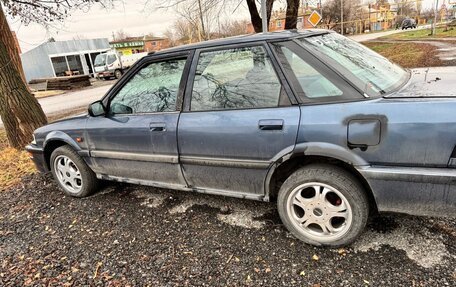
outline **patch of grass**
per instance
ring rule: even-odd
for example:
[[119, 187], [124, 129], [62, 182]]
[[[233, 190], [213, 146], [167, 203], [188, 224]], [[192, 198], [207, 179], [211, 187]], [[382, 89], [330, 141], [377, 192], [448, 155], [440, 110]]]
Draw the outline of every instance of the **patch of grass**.
[[47, 91], [39, 91], [33, 92], [33, 95], [37, 98], [44, 98], [53, 96], [60, 95], [64, 94], [64, 91], [60, 90], [49, 90]]
[[363, 44], [392, 61], [403, 67], [408, 68], [440, 66], [442, 65], [442, 61], [433, 55], [436, 55], [436, 47], [430, 44], [420, 43], [398, 43], [376, 42], [364, 42]]
[[410, 31], [399, 33], [394, 34], [382, 37], [379, 39], [388, 40], [428, 40], [434, 38], [456, 38], [456, 28], [450, 26], [446, 32], [444, 27], [440, 27], [436, 29], [436, 35], [431, 35], [431, 29], [418, 29]]
[[26, 151], [17, 150], [13, 148], [8, 147], [6, 137], [4, 130], [0, 130], [0, 191], [6, 190], [8, 188], [20, 182], [22, 177], [26, 175], [34, 173], [36, 170]]

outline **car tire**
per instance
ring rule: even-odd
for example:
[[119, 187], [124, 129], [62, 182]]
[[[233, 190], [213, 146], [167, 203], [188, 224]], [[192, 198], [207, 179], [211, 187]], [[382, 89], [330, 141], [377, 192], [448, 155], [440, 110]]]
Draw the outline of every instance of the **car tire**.
[[369, 202], [363, 187], [353, 175], [339, 167], [326, 164], [311, 164], [297, 170], [287, 178], [280, 189], [278, 197], [278, 212], [283, 223], [293, 236], [311, 245], [336, 247], [345, 246], [353, 242], [363, 231], [367, 222], [369, 213]]
[[69, 145], [64, 145], [54, 150], [51, 155], [50, 160], [51, 171], [54, 178], [66, 195], [80, 198], [89, 196], [98, 190], [99, 182], [95, 174], [78, 154]]

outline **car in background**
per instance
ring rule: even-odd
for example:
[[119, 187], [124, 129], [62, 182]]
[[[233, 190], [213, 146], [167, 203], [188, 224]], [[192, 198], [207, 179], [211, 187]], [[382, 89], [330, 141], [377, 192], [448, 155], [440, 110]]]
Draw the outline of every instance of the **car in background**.
[[410, 28], [411, 29], [413, 29], [417, 27], [416, 22], [415, 20], [410, 18], [407, 18], [402, 21], [401, 28], [402, 30]]
[[148, 54], [147, 52], [137, 53], [129, 55], [123, 55], [115, 50], [111, 50], [106, 52], [98, 54], [95, 59], [94, 64], [97, 79], [108, 79], [112, 77], [118, 79], [132, 66], [140, 59]]
[[364, 46], [336, 33], [325, 30], [307, 30], [267, 33], [209, 41], [167, 49], [141, 59], [99, 100], [89, 106], [88, 114], [53, 123], [35, 130], [33, 143], [27, 147], [38, 169], [44, 172], [50, 171], [65, 194], [75, 197], [85, 197], [97, 191], [99, 180], [108, 180], [264, 201], [275, 201], [283, 223], [294, 236], [310, 244], [335, 247], [350, 244], [361, 234], [370, 215], [379, 212], [395, 212], [419, 215], [454, 215], [456, 210], [456, 75], [454, 67], [405, 70]]

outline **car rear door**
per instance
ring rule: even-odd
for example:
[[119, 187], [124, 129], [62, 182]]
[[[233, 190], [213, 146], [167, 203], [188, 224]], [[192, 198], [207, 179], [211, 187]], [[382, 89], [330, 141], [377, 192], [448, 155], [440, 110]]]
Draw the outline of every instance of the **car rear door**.
[[196, 50], [186, 90], [184, 109], [180, 116], [178, 130], [178, 143], [181, 161], [185, 177], [190, 187], [207, 192], [227, 194], [233, 196], [260, 198], [264, 195], [264, 187], [266, 175], [276, 155], [282, 152], [289, 152], [293, 150], [296, 140], [300, 115], [300, 111], [283, 77], [276, 68], [276, 62], [270, 55], [269, 48], [263, 43]]
[[103, 101], [108, 108], [108, 114], [104, 117], [90, 117], [87, 124], [87, 131], [90, 153], [93, 163], [93, 168], [96, 173], [111, 179], [141, 183], [148, 183], [157, 185], [181, 187], [185, 185], [178, 160], [177, 137], [177, 124], [182, 103], [182, 98], [186, 79], [185, 75], [190, 65], [190, 53], [181, 53], [167, 56], [157, 56], [148, 60], [144, 60], [130, 72], [126, 76], [108, 95]]

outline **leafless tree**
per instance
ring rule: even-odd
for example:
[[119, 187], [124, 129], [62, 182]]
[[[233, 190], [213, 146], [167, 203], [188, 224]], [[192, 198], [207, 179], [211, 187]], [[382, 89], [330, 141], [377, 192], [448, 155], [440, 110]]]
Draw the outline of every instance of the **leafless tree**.
[[113, 40], [117, 41], [122, 40], [124, 40], [130, 36], [130, 35], [123, 30], [124, 29], [120, 29], [116, 31], [113, 34]]
[[243, 20], [233, 21], [227, 20], [221, 24], [221, 28], [219, 33], [220, 37], [227, 37], [239, 35], [246, 34], [246, 28], [248, 24], [248, 20]]
[[393, 0], [396, 2], [398, 6], [397, 11], [397, 15], [400, 16], [404, 16], [401, 18], [408, 17], [414, 17], [417, 15], [416, 2], [417, 1], [408, 0], [410, 1], [404, 0]]
[[[164, 9], [176, 9], [179, 14], [194, 24], [198, 21], [198, 28], [204, 36], [207, 36], [214, 32], [214, 22], [210, 23], [213, 19], [218, 19], [222, 13], [233, 8], [235, 9], [240, 3], [239, 1], [245, 1], [250, 15], [250, 19], [255, 32], [262, 32], [262, 21], [260, 13], [260, 1], [256, 0], [177, 0], [147, 0], [145, 5], [147, 10]], [[273, 5], [275, 0], [269, 0], [267, 3], [267, 19], [268, 25], [270, 20]], [[296, 20], [297, 18], [297, 11], [296, 9]], [[296, 0], [288, 0], [292, 2]]]
[[[341, 17], [341, 0], [329, 0], [322, 6], [322, 10], [323, 16], [322, 23], [324, 24], [325, 28], [340, 31], [341, 27], [340, 25]], [[345, 0], [343, 8], [344, 30], [353, 28], [356, 23], [352, 21], [359, 19], [362, 12], [360, 9], [360, 0]]]

